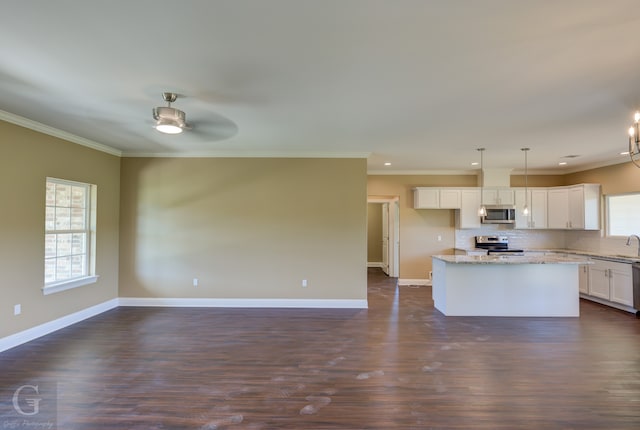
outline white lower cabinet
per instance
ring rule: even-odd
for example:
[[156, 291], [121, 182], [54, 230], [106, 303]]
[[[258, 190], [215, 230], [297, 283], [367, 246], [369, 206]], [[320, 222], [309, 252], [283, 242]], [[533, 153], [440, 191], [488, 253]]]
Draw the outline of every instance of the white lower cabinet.
[[584, 264], [579, 266], [579, 292], [583, 294], [589, 294], [589, 265]]
[[632, 268], [631, 264], [614, 263], [620, 266], [616, 268], [610, 269], [610, 300], [613, 302], [629, 306], [633, 306], [633, 289]]
[[594, 258], [593, 263], [589, 268], [588, 281], [588, 295], [594, 297], [623, 305], [633, 307], [633, 301], [632, 266], [630, 263], [624, 263], [602, 260]]

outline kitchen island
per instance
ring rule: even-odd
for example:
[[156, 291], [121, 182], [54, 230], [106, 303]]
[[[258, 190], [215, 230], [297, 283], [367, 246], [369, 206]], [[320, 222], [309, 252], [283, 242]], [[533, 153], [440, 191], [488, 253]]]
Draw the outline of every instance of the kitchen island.
[[437, 255], [432, 257], [433, 266], [433, 298], [436, 309], [448, 316], [527, 316], [550, 317], [579, 317], [579, 281], [578, 268], [580, 264], [589, 264], [588, 259], [562, 256], [483, 256]]

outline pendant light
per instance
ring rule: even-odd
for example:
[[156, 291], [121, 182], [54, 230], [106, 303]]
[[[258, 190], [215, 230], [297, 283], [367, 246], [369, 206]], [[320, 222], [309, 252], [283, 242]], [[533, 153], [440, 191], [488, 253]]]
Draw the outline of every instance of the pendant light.
[[525, 217], [529, 215], [528, 199], [528, 162], [527, 155], [530, 148], [521, 148], [525, 155], [525, 203], [523, 208], [522, 213]]
[[485, 148], [479, 148], [476, 150], [480, 152], [481, 159], [480, 166], [482, 178], [480, 194], [480, 207], [478, 211], [478, 215], [479, 217], [483, 217], [487, 215], [486, 207], [484, 206], [483, 199], [484, 177], [483, 178], [484, 173], [483, 168], [483, 153], [485, 150]]

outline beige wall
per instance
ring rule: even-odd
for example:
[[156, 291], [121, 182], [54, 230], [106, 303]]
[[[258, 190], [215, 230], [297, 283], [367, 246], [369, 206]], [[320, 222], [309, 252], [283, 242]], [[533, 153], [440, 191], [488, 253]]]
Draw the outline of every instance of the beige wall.
[[[120, 297], [215, 298], [366, 299], [366, 159], [320, 159], [122, 158], [121, 173]], [[308, 288], [301, 288], [302, 279], [308, 279]], [[198, 277], [199, 287], [192, 286], [192, 279]]]
[[[564, 175], [528, 175], [526, 182], [529, 187], [549, 187], [566, 185], [566, 179]], [[510, 179], [510, 187], [525, 187], [525, 179], [524, 175], [511, 175]]]
[[[2, 221], [0, 225], [0, 260], [2, 264], [0, 272], [0, 337], [4, 337], [117, 297], [118, 268], [119, 158], [111, 155], [4, 122], [0, 121], [0, 200], [2, 204]], [[97, 283], [54, 294], [44, 296], [41, 290], [44, 280], [44, 244], [45, 184], [47, 176], [96, 184], [98, 192], [97, 215], [97, 273], [100, 277]], [[21, 304], [22, 315], [13, 316], [14, 304]]]
[[567, 175], [566, 180], [566, 184], [591, 183], [598, 183], [602, 185], [601, 192], [604, 194], [620, 194], [640, 191], [640, 169], [630, 162], [613, 165]]
[[[400, 251], [399, 249], [400, 268], [399, 277], [403, 279], [426, 279], [431, 268], [431, 261], [430, 256], [436, 254], [449, 254], [453, 251], [455, 239], [454, 234], [454, 210], [413, 210], [413, 193], [412, 188], [419, 186], [458, 186], [462, 187], [477, 186], [477, 175], [369, 175], [367, 193], [371, 196], [399, 196]], [[442, 240], [437, 241], [440, 235]]]
[[367, 256], [367, 261], [371, 263], [378, 263], [382, 262], [382, 203], [368, 203], [368, 210], [367, 214], [368, 218], [367, 227], [368, 234], [367, 241], [367, 247], [368, 251]]

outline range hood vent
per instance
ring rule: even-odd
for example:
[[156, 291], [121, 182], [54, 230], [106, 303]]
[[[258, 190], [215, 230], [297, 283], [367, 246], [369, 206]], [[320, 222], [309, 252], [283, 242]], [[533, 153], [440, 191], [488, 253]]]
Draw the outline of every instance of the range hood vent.
[[503, 187], [507, 188], [510, 187], [510, 182], [511, 171], [514, 169], [508, 168], [507, 169], [501, 168], [489, 168], [491, 169], [484, 168], [479, 176], [479, 185], [485, 187]]

